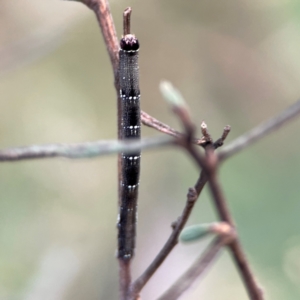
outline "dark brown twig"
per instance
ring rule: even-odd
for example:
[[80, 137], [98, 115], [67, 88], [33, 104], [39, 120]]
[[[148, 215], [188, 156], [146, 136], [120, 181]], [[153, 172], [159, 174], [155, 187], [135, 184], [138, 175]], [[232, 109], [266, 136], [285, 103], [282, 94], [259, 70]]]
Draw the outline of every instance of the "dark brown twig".
[[198, 279], [208, 268], [211, 264], [216, 258], [223, 246], [227, 244], [233, 240], [233, 236], [229, 235], [215, 238], [213, 242], [209, 245], [205, 251], [192, 265], [165, 293], [157, 299], [160, 300], [173, 300], [177, 299], [188, 289], [189, 289], [196, 279]]
[[125, 9], [123, 15], [123, 35], [125, 36], [131, 32], [130, 29], [131, 13], [132, 11], [130, 7], [129, 7]]
[[[255, 300], [262, 300], [264, 297], [261, 289], [256, 280], [250, 267], [249, 263], [243, 250], [240, 242], [238, 238], [237, 238], [228, 246], [230, 250], [237, 267], [243, 280], [248, 292], [250, 299]], [[216, 170], [217, 166], [217, 162], [210, 166], [211, 168], [209, 178], [209, 182], [210, 190], [212, 194], [215, 204], [221, 220], [228, 222], [232, 226], [234, 226], [232, 218], [228, 208], [226, 200], [223, 192], [217, 178]], [[213, 153], [210, 153], [209, 156], [217, 156]], [[216, 159], [214, 158], [211, 160], [216, 161]]]
[[128, 293], [129, 287], [131, 283], [131, 261], [126, 261], [119, 259], [119, 275], [120, 295], [120, 299], [125, 300], [129, 299], [128, 298]]
[[[184, 134], [172, 128], [168, 125], [158, 120], [146, 113], [142, 111], [141, 114], [141, 119], [143, 124], [147, 126], [157, 130], [161, 132], [177, 138], [182, 138]], [[193, 139], [193, 143], [197, 145], [205, 146], [207, 142], [205, 138], [204, 137], [200, 139]]]
[[223, 145], [225, 140], [230, 132], [231, 128], [229, 125], [226, 125], [223, 130], [223, 132], [221, 138], [217, 139], [213, 144], [215, 150], [216, 149], [222, 146]]

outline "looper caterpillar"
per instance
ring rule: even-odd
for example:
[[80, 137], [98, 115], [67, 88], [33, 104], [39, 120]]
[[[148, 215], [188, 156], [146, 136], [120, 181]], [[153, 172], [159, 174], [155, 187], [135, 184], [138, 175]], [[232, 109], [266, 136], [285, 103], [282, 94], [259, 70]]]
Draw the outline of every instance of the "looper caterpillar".
[[[140, 130], [141, 126], [140, 113], [139, 67], [138, 66], [138, 59], [139, 43], [136, 37], [130, 33], [130, 17], [131, 9], [127, 8], [124, 12], [123, 19], [124, 17], [124, 34], [120, 41], [119, 62], [119, 72], [121, 107], [122, 122], [121, 123], [122, 128], [121, 133], [122, 139], [140, 139]], [[118, 257], [124, 260], [130, 260], [134, 254], [137, 216], [137, 203], [139, 182], [140, 162], [140, 151], [130, 154], [122, 153], [121, 163], [122, 167], [121, 198], [118, 227]]]

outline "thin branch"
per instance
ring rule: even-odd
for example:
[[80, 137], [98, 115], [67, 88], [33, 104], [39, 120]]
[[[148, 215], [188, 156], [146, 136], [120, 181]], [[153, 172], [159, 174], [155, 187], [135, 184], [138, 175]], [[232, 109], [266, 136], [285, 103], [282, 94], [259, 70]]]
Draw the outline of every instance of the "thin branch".
[[168, 290], [161, 296], [157, 300], [173, 300], [177, 299], [188, 289], [189, 289], [196, 279], [198, 279], [208, 268], [216, 258], [223, 246], [229, 243], [232, 239], [232, 237], [224, 236], [215, 238], [205, 251], [192, 265]]
[[132, 11], [130, 7], [126, 8], [123, 14], [123, 35], [124, 37], [129, 34], [131, 33], [130, 27], [131, 19], [131, 13]]
[[232, 243], [228, 245], [228, 246], [231, 251], [230, 252], [238, 270], [241, 276], [248, 293], [249, 296], [251, 300], [263, 300], [264, 298], [263, 290], [259, 284], [258, 283], [250, 267], [250, 265], [245, 254], [239, 239], [237, 239]]
[[222, 146], [223, 146], [224, 142], [226, 139], [231, 130], [231, 127], [228, 125], [226, 125], [223, 130], [223, 132], [221, 138], [217, 139], [213, 144], [214, 149], [216, 149]]
[[296, 102], [283, 111], [276, 116], [275, 116], [246, 133], [238, 138], [222, 149], [219, 153], [219, 159], [222, 161], [230, 157], [236, 153], [240, 151], [249, 146], [260, 139], [261, 139], [269, 133], [277, 129], [295, 117], [300, 114], [300, 99]]
[[189, 151], [192, 156], [197, 162], [199, 167], [204, 169], [208, 177], [208, 181], [213, 198], [215, 200], [215, 204], [220, 220], [227, 222], [232, 226], [234, 226], [234, 222], [230, 213], [225, 196], [217, 179], [217, 175], [216, 173], [218, 165], [218, 161], [217, 156], [212, 149], [207, 151], [207, 154], [204, 165], [202, 162], [203, 157], [200, 158], [200, 154], [196, 152], [196, 149], [189, 149]]
[[[182, 138], [184, 134], [172, 128], [168, 125], [156, 119], [145, 112], [142, 111], [141, 114], [141, 120], [143, 124], [147, 126], [157, 130], [161, 132], [177, 138]], [[204, 146], [207, 142], [205, 138], [204, 137], [200, 139], [197, 138], [192, 140], [194, 144]]]
[[[233, 258], [243, 280], [251, 300], [260, 300], [264, 299], [262, 291], [259, 285], [256, 281], [255, 277], [251, 269], [241, 244], [237, 237], [229, 246]], [[222, 190], [219, 182], [217, 178], [216, 168], [212, 168], [213, 172], [210, 173], [209, 180], [209, 184], [210, 188], [216, 207], [221, 219], [222, 220], [229, 223], [230, 225], [234, 226], [233, 222], [224, 194]], [[211, 154], [215, 156], [215, 154]]]
[[128, 289], [131, 282], [131, 261], [126, 261], [119, 259], [119, 275], [120, 295], [121, 299], [128, 299]]
[[174, 139], [164, 136], [163, 137], [159, 137], [143, 139], [139, 141], [99, 141], [76, 144], [60, 144], [38, 145], [34, 145], [26, 147], [11, 148], [0, 150], [0, 162], [15, 161], [30, 159], [32, 159], [62, 157], [72, 159], [88, 158], [123, 152], [129, 153], [137, 151], [137, 150], [153, 148], [161, 146], [166, 146], [175, 143]]

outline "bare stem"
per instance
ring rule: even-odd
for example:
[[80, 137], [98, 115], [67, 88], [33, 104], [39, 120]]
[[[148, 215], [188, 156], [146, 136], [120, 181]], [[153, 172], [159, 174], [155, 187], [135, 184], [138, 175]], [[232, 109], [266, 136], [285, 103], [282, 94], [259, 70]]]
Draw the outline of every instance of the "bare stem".
[[[158, 130], [158, 131], [169, 135], [178, 138], [182, 138], [184, 134], [172, 128], [168, 125], [156, 119], [145, 112], [141, 111], [141, 120], [143, 124], [154, 129]], [[207, 142], [205, 138], [204, 137], [200, 139], [198, 138], [193, 139], [193, 143], [197, 145], [204, 146], [205, 146]]]
[[223, 130], [223, 132], [221, 138], [217, 139], [213, 144], [215, 150], [216, 149], [220, 147], [224, 144], [224, 142], [226, 139], [231, 130], [231, 127], [228, 125], [226, 125]]
[[125, 261], [121, 259], [119, 259], [119, 272], [120, 290], [120, 299], [125, 300], [129, 299], [128, 298], [128, 292], [131, 281], [131, 272], [130, 268], [131, 264], [131, 261]]
[[0, 150], [0, 162], [17, 161], [31, 159], [62, 157], [72, 159], [88, 158], [123, 152], [130, 153], [139, 150], [162, 146], [170, 145], [175, 142], [172, 138], [163, 136], [165, 137], [158, 137], [154, 138], [142, 139], [139, 141], [102, 141], [88, 142], [77, 144], [61, 144], [39, 145], [34, 145], [26, 147], [13, 148]]
[[293, 104], [283, 111], [277, 115], [271, 118], [265, 122], [259, 125], [248, 132], [239, 137], [221, 150], [219, 153], [219, 159], [222, 161], [230, 157], [236, 153], [244, 149], [265, 136], [271, 132], [277, 129], [295, 117], [300, 114], [300, 100], [299, 100]]
[[123, 33], [124, 37], [125, 35], [130, 34], [130, 27], [131, 15], [131, 11], [132, 11], [130, 7], [129, 7], [125, 9], [123, 15]]

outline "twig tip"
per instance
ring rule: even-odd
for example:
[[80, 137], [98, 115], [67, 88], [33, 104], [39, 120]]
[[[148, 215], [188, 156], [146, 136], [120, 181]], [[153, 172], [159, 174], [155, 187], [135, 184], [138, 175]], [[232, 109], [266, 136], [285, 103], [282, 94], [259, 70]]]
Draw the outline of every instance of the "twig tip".
[[131, 7], [128, 7], [124, 10], [123, 15], [123, 35], [125, 36], [129, 34], [130, 34], [130, 22], [131, 14], [132, 10]]
[[201, 128], [206, 129], [207, 127], [207, 123], [206, 125], [205, 121], [202, 121], [201, 126]]

